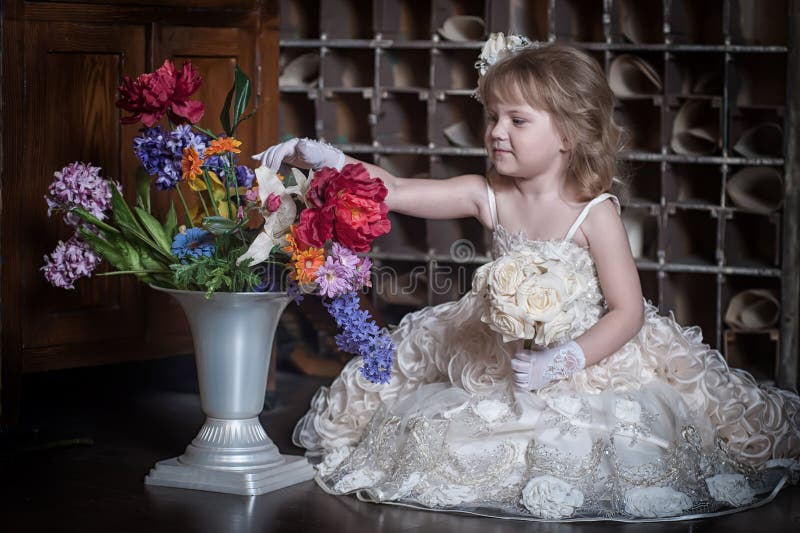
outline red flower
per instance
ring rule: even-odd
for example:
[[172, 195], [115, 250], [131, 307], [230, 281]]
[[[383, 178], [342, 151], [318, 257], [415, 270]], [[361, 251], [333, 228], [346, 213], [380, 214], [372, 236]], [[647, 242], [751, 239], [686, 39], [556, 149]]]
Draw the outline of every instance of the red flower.
[[371, 178], [362, 164], [351, 164], [345, 166], [340, 172], [330, 168], [325, 168], [315, 173], [308, 195], [309, 203], [314, 207], [303, 210], [297, 230], [297, 239], [307, 246], [322, 247], [327, 239], [332, 238], [344, 246], [356, 252], [369, 252], [371, 243], [375, 238], [388, 232], [392, 228], [387, 216], [388, 210], [384, 201], [388, 191], [380, 179]]
[[204, 106], [201, 101], [189, 100], [189, 96], [197, 90], [202, 82], [202, 78], [195, 71], [190, 62], [185, 62], [181, 70], [176, 72], [175, 68], [171, 61], [165, 60], [162, 66], [152, 73], [145, 73], [133, 80], [128, 76], [124, 76], [122, 84], [119, 88], [120, 98], [115, 105], [133, 114], [120, 120], [124, 124], [131, 124], [141, 121], [146, 127], [152, 127], [167, 113], [173, 122], [180, 122], [185, 119], [192, 123], [198, 122], [203, 116]]

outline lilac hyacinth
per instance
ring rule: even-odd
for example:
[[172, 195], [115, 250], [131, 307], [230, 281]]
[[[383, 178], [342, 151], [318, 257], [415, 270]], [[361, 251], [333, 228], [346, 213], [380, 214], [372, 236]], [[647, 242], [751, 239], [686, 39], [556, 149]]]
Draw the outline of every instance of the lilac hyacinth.
[[380, 384], [390, 382], [395, 349], [394, 344], [385, 329], [380, 329], [374, 321], [368, 311], [359, 308], [358, 295], [354, 292], [350, 292], [323, 303], [342, 331], [335, 337], [337, 345], [340, 349], [362, 357], [362, 365], [359, 370], [363, 377], [371, 382]]
[[155, 181], [156, 187], [160, 190], [169, 190], [176, 187], [182, 176], [182, 168], [181, 164], [184, 148], [192, 146], [202, 159], [208, 143], [208, 137], [203, 134], [195, 133], [189, 125], [181, 125], [168, 133], [160, 126], [141, 129], [142, 134], [134, 139], [134, 152], [148, 174], [156, 177]]
[[83, 208], [97, 218], [103, 221], [106, 217], [106, 212], [111, 210], [111, 191], [112, 183], [120, 190], [120, 184], [112, 182], [100, 176], [100, 168], [81, 162], [74, 162], [54, 173], [54, 179], [44, 197], [48, 206], [48, 217], [54, 212], [65, 212], [64, 221], [68, 224], [77, 228], [82, 219], [69, 211], [76, 207]]
[[53, 286], [65, 289], [74, 289], [74, 282], [82, 277], [89, 277], [100, 262], [100, 258], [82, 238], [77, 232], [65, 243], [60, 241], [55, 250], [49, 255], [44, 256], [45, 265], [41, 267], [45, 277]]

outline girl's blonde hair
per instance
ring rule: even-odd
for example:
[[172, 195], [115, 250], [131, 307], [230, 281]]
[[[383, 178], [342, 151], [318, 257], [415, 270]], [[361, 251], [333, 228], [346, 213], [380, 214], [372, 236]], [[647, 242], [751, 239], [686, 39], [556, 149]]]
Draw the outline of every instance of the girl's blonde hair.
[[516, 52], [492, 65], [480, 79], [478, 90], [485, 105], [494, 101], [513, 102], [520, 93], [530, 106], [549, 113], [558, 131], [567, 139], [569, 147], [568, 177], [573, 178], [582, 193], [591, 198], [612, 189], [618, 171], [616, 157], [622, 146], [622, 129], [613, 122], [614, 97], [599, 64], [584, 52], [564, 45], [552, 44], [547, 46], [526, 48]]

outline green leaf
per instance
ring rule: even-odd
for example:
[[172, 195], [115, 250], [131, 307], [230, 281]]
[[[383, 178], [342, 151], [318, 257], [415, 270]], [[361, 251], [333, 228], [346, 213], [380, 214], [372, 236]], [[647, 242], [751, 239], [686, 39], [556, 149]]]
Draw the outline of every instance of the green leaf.
[[72, 212], [78, 216], [87, 223], [93, 225], [102, 230], [109, 233], [119, 233], [118, 229], [100, 220], [96, 217], [87, 211], [82, 208], [77, 207], [72, 209]]
[[137, 194], [137, 205], [144, 209], [147, 213], [151, 213], [150, 190], [150, 186], [151, 178], [143, 167], [139, 166], [137, 169], [137, 180], [136, 184]]
[[237, 65], [235, 68], [235, 77], [234, 81], [235, 95], [235, 100], [233, 120], [232, 136], [235, 131], [237, 126], [242, 121], [241, 117], [244, 113], [249, 104], [251, 93], [251, 83], [249, 79]]
[[113, 219], [119, 224], [121, 228], [127, 226], [136, 230], [140, 233], [144, 233], [144, 231], [139, 224], [133, 213], [116, 187], [112, 186], [111, 189], [112, 197]]
[[230, 219], [222, 216], [210, 216], [208, 217], [204, 217], [202, 223], [204, 228], [215, 235], [221, 235], [236, 229], [237, 225], [236, 221]]
[[78, 231], [83, 239], [91, 246], [93, 250], [99, 254], [115, 268], [119, 270], [126, 270], [128, 266], [123, 253], [112, 244], [103, 239], [84, 227], [80, 227]]
[[171, 253], [171, 241], [165, 234], [162, 226], [157, 219], [148, 212], [137, 206], [135, 210], [142, 224], [153, 239], [166, 253]]
[[220, 117], [220, 121], [224, 131], [228, 136], [232, 136], [232, 133], [230, 119], [230, 109], [235, 89], [235, 83], [228, 92], [221, 111]]
[[163, 228], [164, 232], [169, 239], [171, 244], [174, 237], [176, 231], [177, 225], [177, 219], [176, 212], [174, 206], [174, 201], [172, 201], [164, 223]]

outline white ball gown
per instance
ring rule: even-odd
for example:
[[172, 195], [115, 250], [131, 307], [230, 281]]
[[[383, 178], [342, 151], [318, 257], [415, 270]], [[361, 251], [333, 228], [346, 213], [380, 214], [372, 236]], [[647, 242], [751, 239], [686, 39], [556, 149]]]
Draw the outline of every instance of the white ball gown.
[[[391, 382], [382, 386], [370, 383], [359, 375], [360, 358], [353, 358], [329, 387], [322, 387], [313, 398], [310, 409], [295, 427], [294, 442], [308, 450], [307, 455], [318, 460], [316, 482], [334, 495], [355, 493], [360, 499], [437, 510], [543, 521], [615, 520], [620, 521], [680, 520], [730, 513], [769, 502], [786, 483], [797, 482], [800, 472], [800, 400], [795, 393], [758, 384], [748, 372], [728, 367], [720, 353], [703, 343], [700, 327], [683, 327], [645, 301], [645, 323], [638, 334], [612, 355], [570, 377], [532, 393], [514, 389], [510, 361], [517, 343], [506, 343], [482, 321], [483, 297], [471, 292], [459, 300], [408, 313], [391, 333], [397, 349]], [[564, 239], [555, 241], [530, 240], [522, 233], [510, 233], [498, 223], [493, 191], [488, 187], [494, 225], [493, 257], [524, 249], [561, 262], [588, 281], [583, 287], [573, 329], [575, 337], [593, 325], [606, 310], [590, 252], [570, 239], [591, 208], [609, 197], [619, 205], [616, 198], [605, 193], [588, 204]]]

